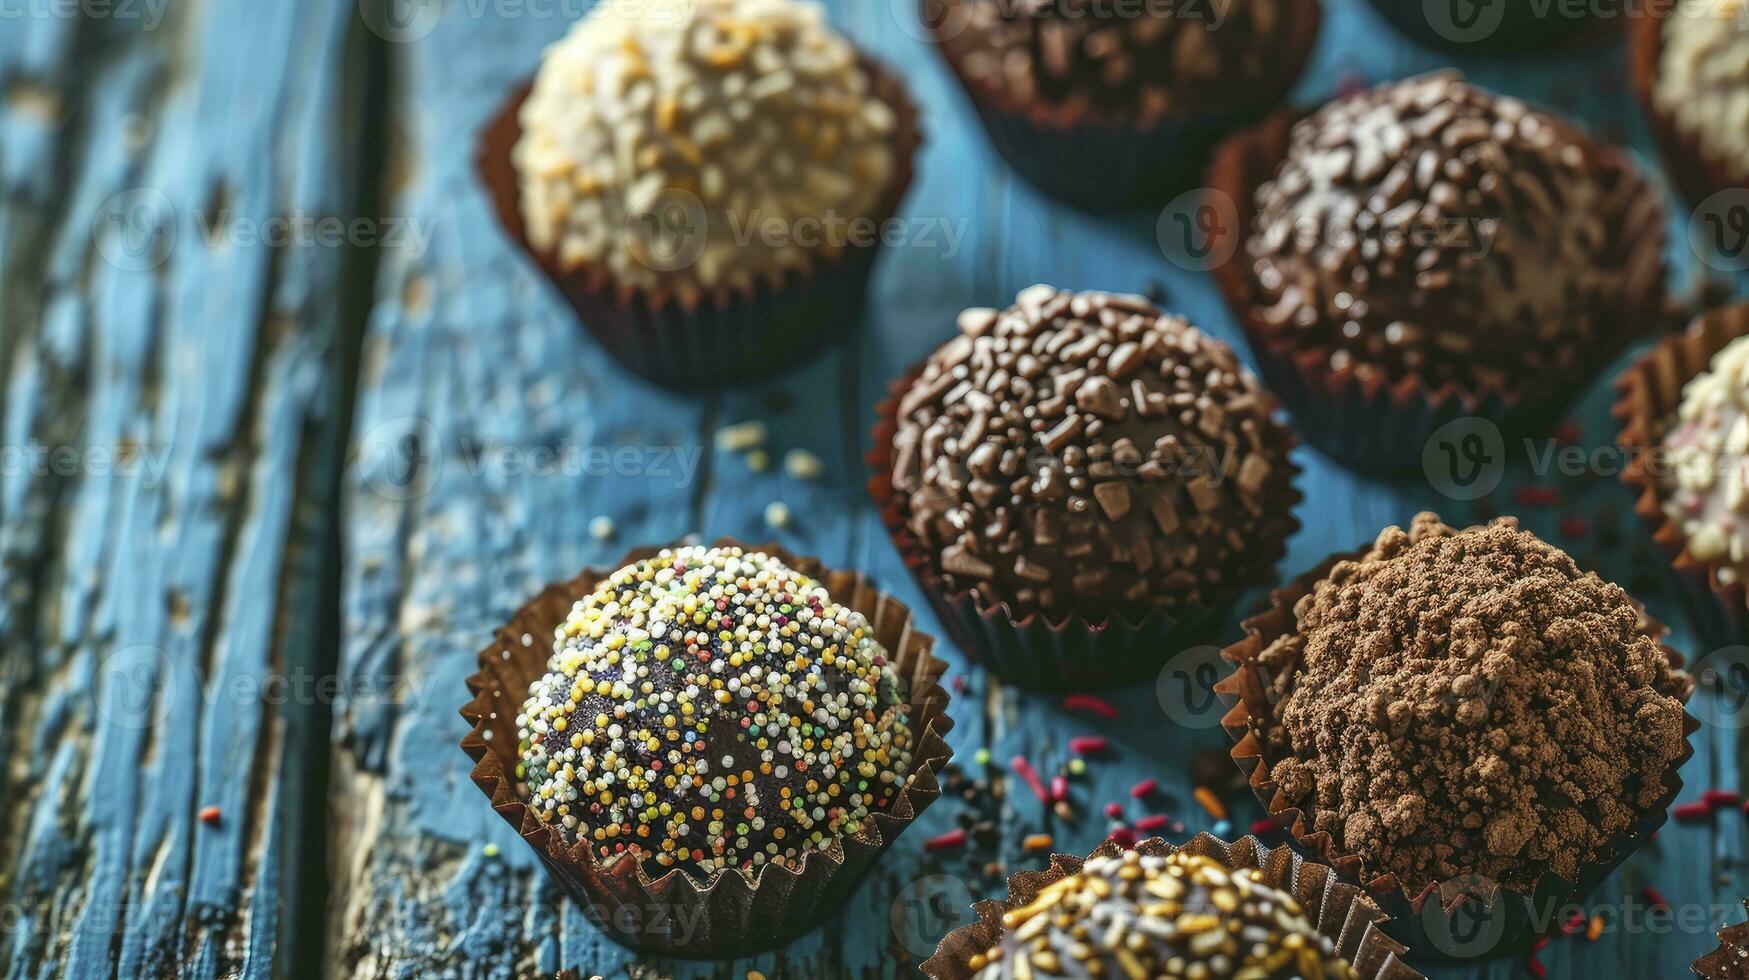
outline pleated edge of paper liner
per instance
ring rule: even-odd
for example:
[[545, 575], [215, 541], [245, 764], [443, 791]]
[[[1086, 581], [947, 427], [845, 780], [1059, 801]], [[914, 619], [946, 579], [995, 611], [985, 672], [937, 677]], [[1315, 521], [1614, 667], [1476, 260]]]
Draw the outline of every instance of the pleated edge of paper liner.
[[[1177, 848], [1156, 837], [1139, 842], [1134, 849], [1145, 856], [1164, 857], [1179, 851], [1209, 858], [1230, 870], [1256, 869], [1263, 884], [1293, 894], [1313, 926], [1334, 942], [1337, 952], [1353, 966], [1361, 980], [1425, 980], [1401, 959], [1407, 950], [1380, 928], [1390, 918], [1360, 887], [1341, 881], [1333, 869], [1304, 859], [1286, 845], [1271, 849], [1251, 835], [1229, 844], [1205, 832]], [[975, 903], [978, 921], [948, 934], [920, 969], [933, 980], [970, 980], [975, 975], [970, 966], [970, 958], [1001, 943], [1003, 914], [1030, 903], [1045, 887], [1079, 872], [1087, 859], [1115, 856], [1123, 851], [1115, 841], [1106, 840], [1086, 859], [1054, 853], [1046, 870], [1020, 872], [1008, 877], [1008, 898]]]
[[[612, 568], [589, 567], [572, 580], [550, 585], [518, 610], [478, 655], [479, 670], [466, 680], [472, 699], [459, 710], [472, 727], [460, 746], [475, 763], [470, 776], [499, 813], [575, 896], [574, 886], [605, 906], [631, 897], [654, 906], [685, 906], [706, 912], [724, 890], [744, 891], [750, 919], [762, 893], [780, 894], [769, 886], [781, 880], [791, 888], [814, 875], [824, 875], [813, 890], [828, 890], [832, 879], [846, 872], [857, 879], [940, 794], [938, 776], [954, 754], [944, 739], [954, 726], [947, 709], [952, 697], [940, 682], [949, 665], [933, 655], [934, 638], [917, 629], [912, 611], [859, 572], [829, 570], [817, 559], [799, 556], [776, 544], [752, 546], [724, 536], [711, 546], [768, 554], [824, 586], [834, 602], [864, 614], [886, 648], [896, 674], [907, 681], [907, 717], [916, 738], [911, 772], [886, 811], [873, 814], [862, 829], [824, 850], [808, 851], [798, 872], [768, 864], [751, 875], [739, 869], [722, 869], [705, 882], [678, 868], [651, 880], [640, 862], [627, 853], [604, 862], [595, 859], [586, 840], [567, 849], [559, 844], [558, 831], [535, 818], [515, 791], [514, 764], [498, 751], [517, 752], [513, 717], [520, 712], [529, 684], [547, 671], [554, 631], [574, 604], [615, 571], [683, 544], [632, 549]], [[634, 936], [618, 935], [624, 941], [675, 955], [720, 958], [769, 948], [769, 944], [744, 945], [720, 940], [710, 950], [689, 953], [686, 944], [646, 947]], [[824, 910], [812, 909], [793, 918], [811, 922], [798, 936], [819, 923]], [[782, 921], [784, 908], [759, 910]], [[493, 733], [493, 721], [510, 736], [502, 739]], [[513, 671], [508, 679], [500, 671], [501, 665]]]

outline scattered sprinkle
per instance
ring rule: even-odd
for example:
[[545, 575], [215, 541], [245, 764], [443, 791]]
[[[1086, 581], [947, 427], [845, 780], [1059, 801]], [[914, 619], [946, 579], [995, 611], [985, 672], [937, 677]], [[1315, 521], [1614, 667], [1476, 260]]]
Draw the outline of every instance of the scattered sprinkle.
[[769, 436], [765, 423], [755, 420], [727, 426], [720, 428], [715, 435], [715, 445], [719, 451], [736, 453], [749, 451], [763, 445]]
[[1572, 539], [1581, 539], [1589, 536], [1591, 532], [1591, 525], [1587, 520], [1581, 517], [1573, 516], [1564, 519], [1560, 525], [1560, 532], [1562, 536]]
[[1170, 820], [1164, 815], [1150, 815], [1135, 820], [1135, 830], [1142, 832], [1152, 832], [1167, 829]]
[[1229, 815], [1225, 805], [1213, 790], [1205, 786], [1198, 786], [1193, 791], [1193, 795], [1196, 801], [1205, 809], [1212, 819], [1219, 821], [1227, 819]]
[[1649, 904], [1653, 910], [1667, 911], [1669, 907], [1665, 897], [1655, 887], [1645, 886], [1642, 890], [1642, 895]]
[[1605, 926], [1605, 921], [1602, 915], [1593, 915], [1588, 924], [1585, 934], [1587, 940], [1595, 942], [1603, 933]]
[[1280, 822], [1275, 818], [1269, 817], [1254, 821], [1250, 827], [1250, 832], [1254, 835], [1263, 835], [1275, 832], [1280, 829]]
[[1211, 832], [1217, 837], [1225, 839], [1231, 832], [1231, 825], [1230, 821], [1224, 819], [1218, 820], [1211, 826]]
[[1055, 845], [1053, 835], [1040, 833], [1027, 836], [1023, 841], [1023, 849], [1028, 853], [1036, 853], [1048, 851]]
[[1065, 799], [1060, 799], [1055, 802], [1052, 807], [1053, 811], [1058, 818], [1067, 822], [1072, 822], [1074, 819], [1074, 812], [1069, 802]]
[[1052, 802], [1046, 788], [1037, 772], [1024, 756], [1016, 755], [1010, 761], [1009, 766], [1014, 771], [1025, 781], [1039, 800], [1047, 804]]
[[1119, 827], [1112, 830], [1108, 838], [1126, 850], [1133, 849], [1137, 842], [1136, 834], [1126, 827]]
[[1569, 420], [1557, 426], [1553, 431], [1553, 435], [1556, 441], [1563, 445], [1574, 445], [1580, 443], [1583, 437], [1583, 428], [1578, 422]]
[[755, 449], [747, 454], [746, 463], [750, 471], [757, 473], [764, 473], [770, 468], [771, 462], [770, 454], [762, 449]]
[[1154, 794], [1158, 788], [1157, 780], [1151, 778], [1140, 781], [1131, 787], [1130, 794], [1134, 799], [1144, 799]]
[[1586, 918], [1583, 912], [1575, 910], [1561, 926], [1564, 935], [1574, 935], [1583, 929], [1586, 923]]
[[611, 518], [604, 516], [599, 516], [591, 520], [587, 530], [593, 539], [600, 541], [606, 541], [612, 538], [616, 530], [616, 525]]
[[1078, 777], [1085, 775], [1087, 771], [1087, 764], [1083, 759], [1077, 758], [1071, 760], [1068, 764], [1068, 770], [1070, 775]]
[[1070, 751], [1076, 755], [1083, 756], [1102, 754], [1108, 750], [1108, 739], [1098, 736], [1081, 736], [1071, 738], [1069, 742]]
[[1093, 695], [1081, 694], [1072, 694], [1063, 699], [1062, 706], [1065, 710], [1090, 712], [1106, 719], [1116, 719], [1120, 712], [1108, 702]]
[[992, 756], [989, 748], [979, 748], [974, 755], [974, 759], [977, 764], [981, 766], [989, 766]]
[[824, 473], [824, 467], [819, 457], [805, 450], [795, 449], [787, 453], [784, 460], [784, 471], [794, 479], [809, 481], [817, 480]]
[[1106, 804], [1103, 811], [1105, 816], [1111, 820], [1122, 820], [1124, 816], [1123, 808], [1121, 804], [1114, 801]]
[[1547, 968], [1539, 961], [1533, 957], [1530, 957], [1525, 960], [1525, 964], [1528, 971], [1539, 979], [1547, 977]]
[[1519, 505], [1540, 507], [1553, 506], [1558, 500], [1558, 493], [1554, 488], [1538, 486], [1525, 486], [1517, 489], [1512, 496]]
[[1675, 807], [1671, 811], [1671, 818], [1680, 823], [1694, 823], [1709, 820], [1714, 809], [1705, 802], [1693, 802]]
[[198, 819], [203, 823], [209, 825], [215, 825], [219, 824], [222, 818], [222, 811], [220, 807], [212, 804], [201, 809], [198, 814]]
[[1059, 774], [1052, 777], [1050, 785], [1050, 795], [1053, 802], [1060, 803], [1067, 800], [1069, 792], [1068, 780], [1065, 775]]
[[776, 529], [783, 529], [790, 524], [792, 516], [790, 508], [783, 501], [773, 501], [765, 508], [763, 517], [766, 524], [770, 527]]
[[493, 859], [498, 858], [501, 853], [500, 847], [494, 843], [486, 843], [482, 849], [482, 853], [486, 858]]
[[1706, 791], [1701, 798], [1708, 806], [1718, 808], [1739, 806], [1742, 802], [1740, 794], [1729, 790], [1714, 789]]
[[959, 848], [965, 846], [968, 834], [964, 828], [958, 828], [929, 839], [925, 842], [925, 850], [934, 852]]

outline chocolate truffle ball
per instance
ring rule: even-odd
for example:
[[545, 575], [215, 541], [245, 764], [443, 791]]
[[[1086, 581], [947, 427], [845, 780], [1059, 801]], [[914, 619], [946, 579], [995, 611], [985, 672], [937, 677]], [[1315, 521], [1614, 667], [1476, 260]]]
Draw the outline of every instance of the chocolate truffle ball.
[[1007, 603], [1015, 615], [1181, 606], [1207, 600], [1235, 583], [1267, 554], [1269, 539], [1283, 536], [1292, 472], [1283, 450], [1289, 439], [1271, 416], [1273, 405], [1229, 348], [1139, 297], [1062, 291], [1043, 285], [1026, 289], [1008, 310], [973, 309], [959, 317], [960, 335], [936, 352], [898, 404], [892, 483], [905, 502], [908, 526], [930, 553], [950, 589], [977, 590], [986, 601]]
[[1662, 241], [1662, 217], [1643, 180], [1622, 157], [1575, 128], [1520, 102], [1474, 88], [1453, 72], [1401, 81], [1333, 102], [1296, 125], [1279, 172], [1256, 190], [1257, 211], [1244, 246], [1260, 289], [1255, 314], [1276, 344], [1327, 353], [1331, 368], [1397, 381], [1414, 374], [1437, 386], [1451, 381], [1473, 389], [1509, 390], [1525, 384], [1554, 384], [1623, 342], [1623, 330], [1651, 330], [1653, 323], [1625, 323], [1661, 290], [1661, 250], [1642, 246]]
[[1355, 971], [1308, 920], [1293, 896], [1261, 883], [1251, 869], [1233, 871], [1206, 857], [1177, 852], [1163, 858], [1127, 851], [1118, 856], [1092, 858], [1075, 874], [1045, 887], [1030, 904], [1004, 914], [1002, 943], [971, 961], [977, 980], [1032, 976], [1165, 977], [1240, 978], [1248, 980], [1354, 979]]
[[1749, 3], [1744, 0], [1679, 0], [1662, 25], [1663, 37], [1652, 101], [1660, 112], [1672, 120], [1677, 131], [1695, 142], [1708, 160], [1716, 161], [1735, 180], [1749, 179]]
[[1707, 371], [1690, 380], [1684, 389], [1675, 425], [1663, 440], [1668, 465], [1654, 468], [1665, 486], [1664, 505], [1666, 517], [1683, 529], [1688, 553], [1697, 561], [1717, 566], [1718, 583], [1728, 586], [1749, 579], [1749, 338], [1738, 338], [1716, 353]]
[[1360, 856], [1363, 879], [1393, 873], [1411, 898], [1433, 883], [1480, 877], [1526, 892], [1547, 872], [1572, 882], [1580, 871], [1610, 858], [1613, 846], [1642, 819], [1657, 812], [1667, 776], [1685, 755], [1684, 699], [1690, 683], [1644, 626], [1640, 609], [1620, 588], [1578, 568], [1570, 557], [1506, 520], [1460, 532], [1423, 513], [1408, 531], [1389, 527], [1359, 559], [1338, 562], [1293, 609], [1298, 628], [1265, 647], [1258, 660], [1278, 708], [1262, 733], [1272, 777], [1288, 804], [1302, 809], [1313, 831], [1330, 833], [1338, 852]]
[[1234, 0], [1221, 4], [1219, 19], [1210, 10], [1168, 0], [1118, 4], [1091, 0], [929, 0], [933, 22], [944, 26], [937, 33], [969, 81], [1016, 103], [1052, 107], [1064, 115], [1086, 113], [1143, 130], [1165, 121], [1253, 106], [1279, 90], [1281, 66], [1301, 60], [1293, 48], [1303, 37], [1300, 25], [1319, 14], [1307, 0]]
[[521, 110], [523, 135], [513, 151], [529, 243], [569, 268], [600, 272], [625, 290], [672, 293], [687, 301], [728, 287], [748, 291], [849, 245], [845, 229], [875, 216], [900, 169], [897, 115], [878, 96], [852, 45], [826, 23], [820, 5], [789, 0], [652, 0], [636, 4], [600, 3], [546, 54], [533, 90]]
[[586, 842], [599, 861], [631, 854], [653, 877], [679, 867], [705, 880], [720, 869], [756, 870], [767, 863], [797, 868], [804, 857], [864, 828], [873, 814], [886, 810], [906, 781], [914, 746], [903, 687], [865, 616], [834, 602], [821, 585], [761, 552], [691, 547], [664, 551], [617, 572], [577, 603], [558, 631], [549, 673], [532, 684], [518, 724], [522, 762], [517, 771], [532, 811], [569, 842]]

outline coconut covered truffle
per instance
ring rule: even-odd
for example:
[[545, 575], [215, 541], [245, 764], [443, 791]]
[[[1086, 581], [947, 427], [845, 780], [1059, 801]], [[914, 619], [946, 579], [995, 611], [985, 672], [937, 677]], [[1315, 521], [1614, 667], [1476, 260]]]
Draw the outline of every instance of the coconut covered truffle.
[[821, 585], [764, 553], [695, 547], [669, 550], [620, 570], [577, 603], [558, 631], [549, 673], [533, 683], [518, 722], [522, 762], [516, 771], [532, 811], [570, 843], [583, 842], [603, 861], [630, 854], [654, 877], [680, 867], [703, 879], [726, 868], [755, 871], [767, 863], [796, 868], [808, 852], [828, 849], [890, 807], [910, 772], [914, 742], [903, 686], [864, 615], [833, 602]]
[[520, 116], [523, 133], [513, 152], [529, 243], [566, 267], [604, 275], [623, 291], [675, 295], [686, 301], [730, 287], [745, 292], [844, 248], [846, 235], [833, 233], [874, 217], [898, 172], [897, 115], [873, 93], [873, 82], [850, 43], [827, 24], [819, 6], [794, 0], [651, 0], [647, 4], [599, 4], [548, 52]]
[[1623, 158], [1576, 128], [1517, 100], [1493, 95], [1448, 72], [1403, 80], [1333, 102], [1296, 125], [1277, 174], [1256, 189], [1257, 211], [1244, 246], [1257, 287], [1253, 313], [1273, 346], [1326, 357], [1329, 369], [1396, 382], [1415, 375], [1431, 384], [1508, 391], [1566, 381], [1631, 331], [1644, 331], [1662, 286], [1662, 215], [1644, 180]]
[[1249, 980], [1289, 980], [1318, 977], [1328, 980], [1353, 980], [1355, 971], [1312, 924], [1293, 896], [1261, 883], [1253, 870], [1229, 870], [1211, 858], [1179, 852], [1161, 858], [1128, 851], [1119, 855], [1090, 858], [1080, 872], [1048, 885], [1028, 904], [1003, 915], [1001, 943], [970, 961], [977, 980], [1060, 976], [1245, 978]]
[[1658, 807], [1667, 776], [1685, 755], [1684, 699], [1690, 684], [1644, 627], [1641, 611], [1622, 589], [1578, 568], [1570, 557], [1506, 520], [1460, 532], [1423, 513], [1408, 530], [1388, 528], [1361, 558], [1339, 562], [1293, 609], [1298, 629], [1271, 642], [1258, 659], [1279, 706], [1261, 734], [1272, 776], [1288, 805], [1302, 809], [1313, 831], [1329, 833], [1338, 852], [1360, 856], [1363, 878], [1394, 874], [1410, 897], [1432, 884], [1477, 875], [1525, 892], [1549, 872], [1571, 882], [1581, 870], [1608, 858], [1615, 843]]
[[1687, 137], [1694, 140], [1708, 159], [1720, 163], [1734, 179], [1749, 177], [1749, 3], [1744, 0], [1680, 0], [1662, 24], [1663, 38], [1652, 102]]
[[1665, 465], [1657, 468], [1666, 488], [1665, 515], [1682, 528], [1687, 540], [1687, 551], [1695, 560], [1717, 566], [1717, 578], [1722, 585], [1737, 583], [1749, 576], [1749, 338], [1737, 338], [1715, 355], [1708, 370], [1687, 382], [1674, 428], [1664, 437]]

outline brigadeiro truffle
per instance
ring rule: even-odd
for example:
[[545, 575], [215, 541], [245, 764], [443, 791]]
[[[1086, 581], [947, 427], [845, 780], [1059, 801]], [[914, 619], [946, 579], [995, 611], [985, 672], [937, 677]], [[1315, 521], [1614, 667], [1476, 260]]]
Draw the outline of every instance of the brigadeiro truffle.
[[997, 149], [1019, 173], [1047, 192], [1076, 203], [1094, 207], [1163, 201], [1195, 184], [1211, 143], [1233, 126], [1254, 121], [1284, 98], [1310, 57], [1323, 15], [1320, 0], [1232, 0], [1215, 6], [1160, 0], [1116, 4], [1097, 0], [922, 0], [924, 21], [954, 74], [960, 79]]
[[[1719, 948], [1694, 962], [1692, 969], [1695, 975], [1710, 980], [1749, 980], [1749, 924], [1739, 924], [1721, 930], [1718, 934]], [[1749, 900], [1744, 905], [1749, 908]]]
[[1387, 917], [1355, 886], [1339, 882], [1331, 869], [1305, 862], [1289, 848], [1267, 849], [1253, 837], [1228, 845], [1205, 833], [1177, 849], [1156, 837], [1126, 852], [1109, 841], [1086, 860], [1056, 854], [1048, 870], [1013, 876], [1007, 901], [978, 904], [979, 922], [950, 934], [921, 969], [934, 980], [989, 980], [1033, 976], [1245, 978], [1249, 980], [1415, 980], [1422, 977], [1399, 959], [1405, 950], [1379, 930]]
[[[510, 723], [479, 727], [469, 750], [493, 762], [489, 792], [563, 882], [632, 943], [685, 955], [726, 956], [776, 945], [816, 925], [937, 790], [934, 774], [947, 758], [941, 664], [928, 656], [930, 642], [910, 629], [908, 612], [852, 575], [836, 574], [830, 586], [774, 554], [727, 545], [646, 552], [607, 577], [596, 574], [550, 592], [520, 618], [539, 619], [574, 596], [543, 649], [533, 652], [521, 621], [500, 632], [511, 644], [482, 656], [482, 668], [499, 672], [472, 685], [491, 697], [469, 707], [475, 722], [509, 713]], [[613, 910], [628, 906], [646, 913], [652, 903], [664, 907], [668, 934], [643, 913], [625, 925]]]
[[1697, 204], [1719, 189], [1749, 186], [1749, 4], [1741, 0], [1651, 0], [1646, 15], [1635, 20], [1630, 53], [1633, 83], [1671, 176], [1692, 203]]
[[1216, 267], [1217, 281], [1244, 327], [1269, 385], [1283, 396], [1306, 437], [1343, 462], [1369, 469], [1400, 469], [1420, 462], [1430, 434], [1453, 419], [1478, 416], [1512, 432], [1553, 423], [1566, 400], [1633, 338], [1661, 329], [1664, 297], [1663, 213], [1654, 189], [1621, 153], [1548, 114], [1473, 87], [1453, 72], [1400, 81], [1333, 102], [1298, 123], [1282, 116], [1224, 143], [1213, 166], [1210, 184], [1237, 205], [1237, 222], [1214, 247], [1233, 258]]
[[598, 340], [633, 371], [670, 387], [751, 380], [803, 362], [856, 324], [884, 224], [896, 213], [908, 187], [919, 139], [915, 111], [900, 83], [827, 24], [818, 4], [793, 0], [653, 0], [640, 5], [599, 4], [545, 55], [532, 89], [518, 95], [485, 136], [479, 167], [507, 230], [528, 250]]
[[1621, 396], [1615, 411], [1623, 426], [1619, 442], [1629, 458], [1621, 478], [1638, 496], [1637, 510], [1671, 560], [1678, 591], [1710, 646], [1739, 645], [1749, 633], [1749, 436], [1749, 304], [1704, 313], [1686, 332], [1667, 338], [1630, 367], [1616, 383]]
[[1063, 291], [1042, 284], [1025, 290], [1008, 310], [972, 309], [959, 316], [959, 334], [894, 387], [875, 436], [873, 493], [899, 549], [962, 646], [1008, 679], [1035, 687], [1092, 686], [1129, 680], [1155, 671], [1249, 588], [1268, 584], [1296, 522], [1292, 436], [1272, 415], [1276, 406], [1226, 346], [1138, 296]]
[[[1225, 721], [1240, 741], [1234, 753], [1261, 799], [1311, 854], [1371, 888], [1392, 916], [1428, 933], [1405, 942], [1463, 958], [1507, 954], [1559, 923], [1555, 911], [1590, 889], [1659, 825], [1676, 793], [1693, 723], [1683, 710], [1692, 683], [1632, 598], [1507, 519], [1459, 531], [1424, 513], [1408, 529], [1388, 528], [1367, 551], [1334, 559], [1273, 596], [1271, 611], [1246, 623], [1248, 639], [1226, 651], [1239, 671], [1218, 689], [1239, 697], [1241, 709]], [[1441, 915], [1470, 899], [1492, 908], [1498, 930], [1477, 943]]]

